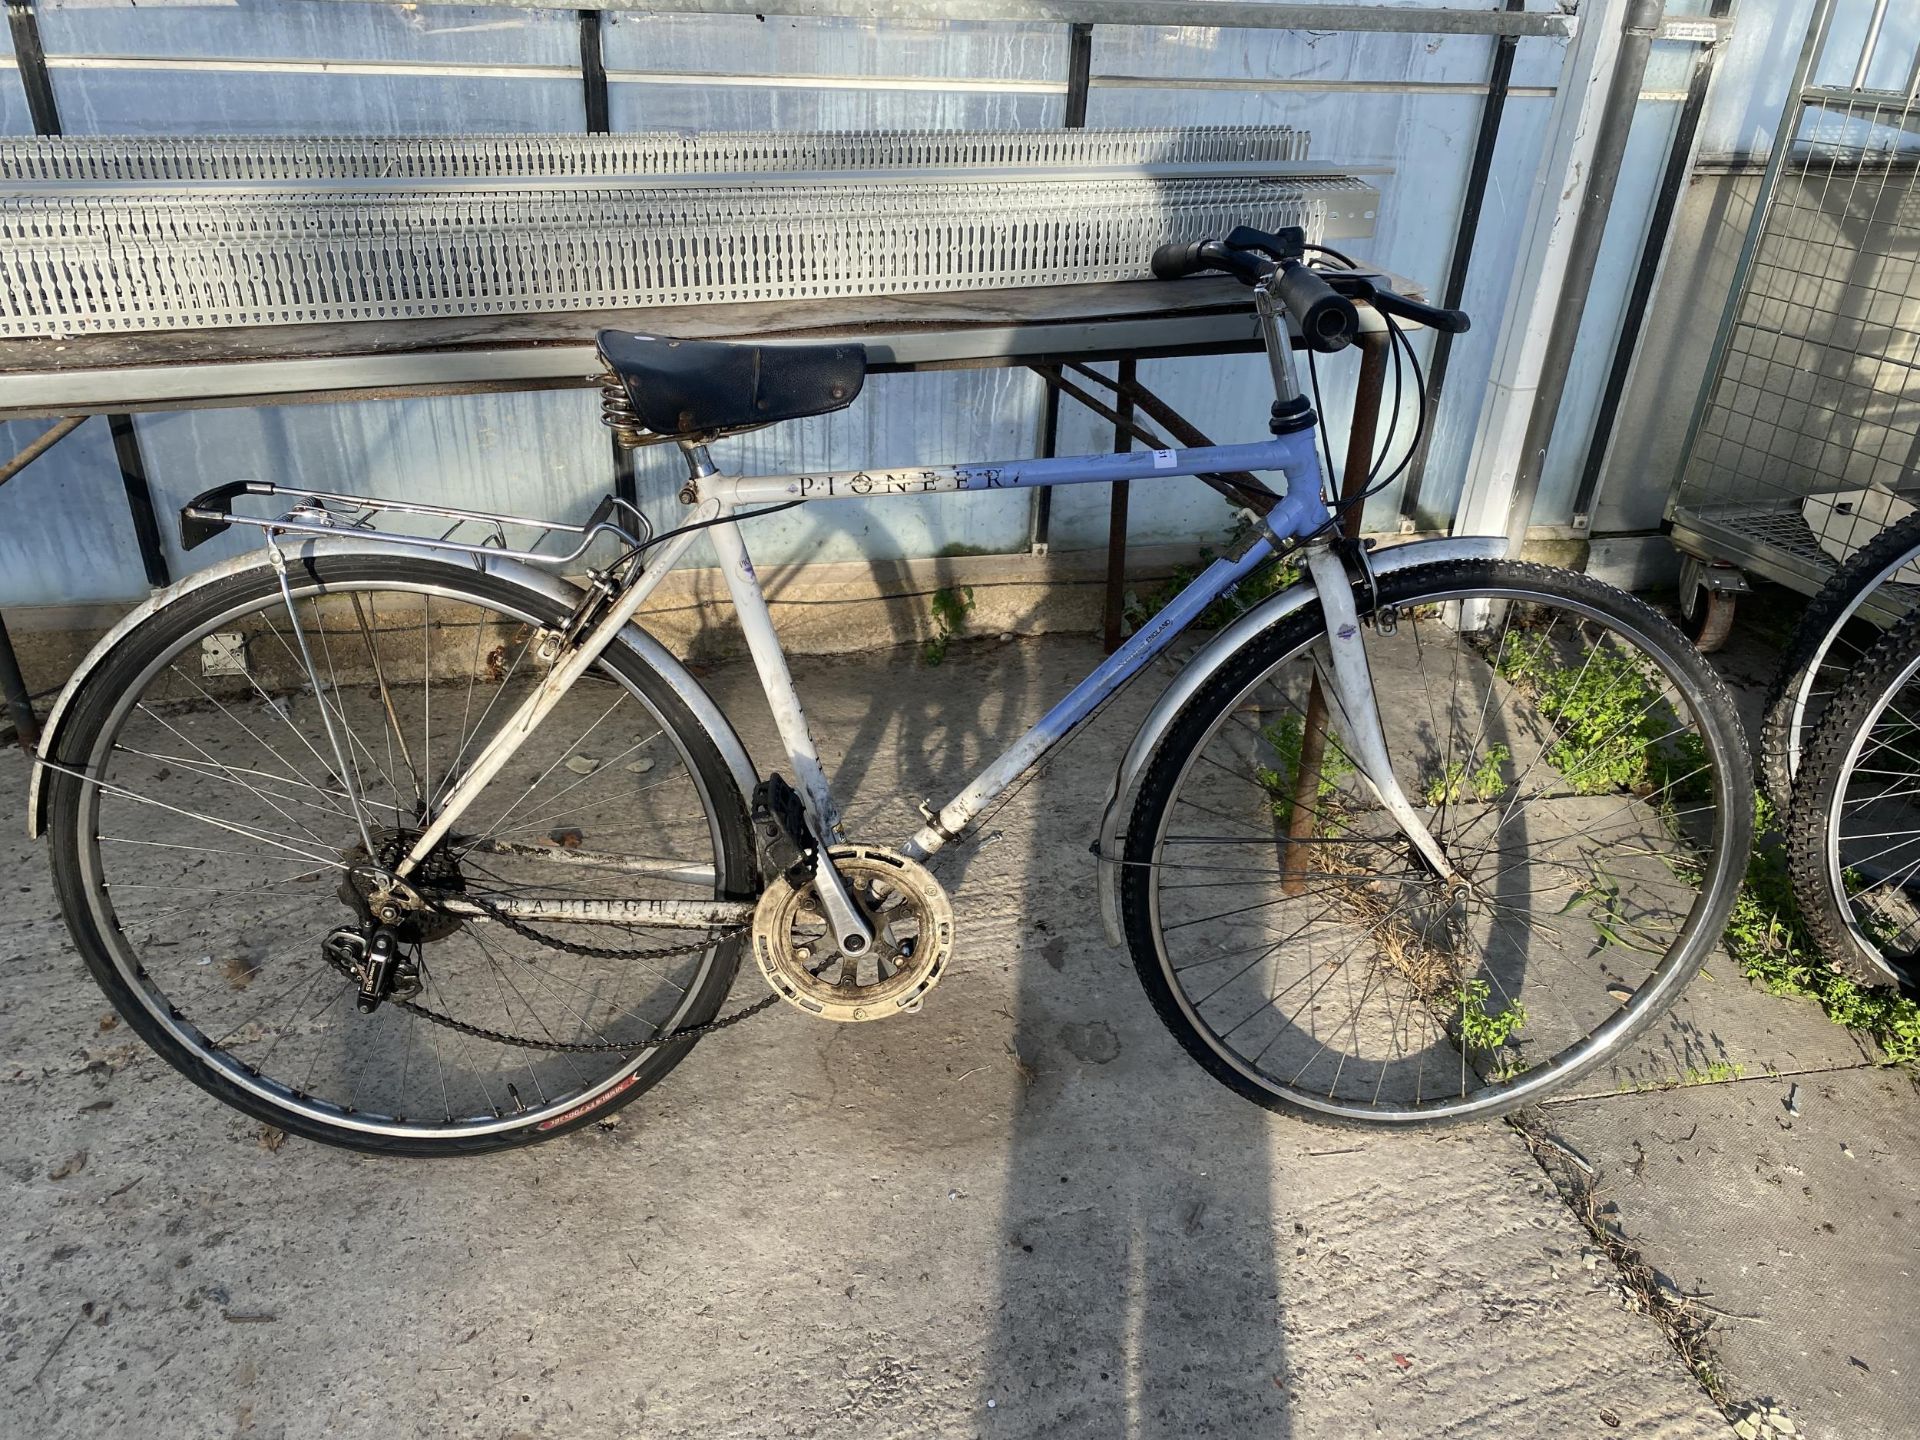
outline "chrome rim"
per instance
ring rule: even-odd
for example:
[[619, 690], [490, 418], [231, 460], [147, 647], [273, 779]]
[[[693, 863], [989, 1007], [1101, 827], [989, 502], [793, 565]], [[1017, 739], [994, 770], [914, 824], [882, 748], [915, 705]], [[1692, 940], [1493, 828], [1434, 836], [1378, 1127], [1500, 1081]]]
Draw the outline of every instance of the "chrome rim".
[[[1311, 638], [1242, 687], [1183, 763], [1156, 831], [1147, 899], [1160, 973], [1196, 1037], [1247, 1082], [1308, 1110], [1388, 1124], [1473, 1115], [1540, 1097], [1596, 1066], [1641, 1018], [1666, 1007], [1718, 936], [1712, 910], [1730, 904], [1740, 861], [1725, 844], [1729, 757], [1715, 753], [1686, 685], [1639, 627], [1574, 598], [1508, 586], [1439, 590], [1401, 603], [1397, 636], [1368, 638], [1397, 776], [1457, 866], [1478, 886], [1491, 874], [1502, 887], [1418, 905], [1425, 877], [1357, 774], [1342, 774], [1324, 800], [1348, 838], [1317, 824], [1304, 845], [1287, 838], [1300, 767], [1290, 725], [1307, 726], [1300, 681]], [[1631, 794], [1634, 781], [1559, 794], [1541, 782], [1583, 773], [1543, 730], [1525, 752], [1515, 726], [1490, 765], [1492, 708], [1539, 723], [1554, 707], [1499, 674], [1518, 614], [1552, 612], [1547, 638], [1592, 635], [1594, 652], [1639, 657], [1641, 682], [1659, 687], [1660, 733], [1635, 732], [1647, 753], [1672, 743], [1668, 717], [1701, 744], [1694, 760], [1665, 761], [1666, 793]], [[1506, 601], [1476, 663], [1490, 681], [1463, 707], [1458, 633], [1421, 611], [1461, 601]], [[1182, 796], [1228, 752], [1259, 758], [1280, 779], [1211, 786], [1232, 804], [1182, 808]], [[1412, 692], [1406, 665], [1447, 658], [1447, 704]], [[1336, 986], [1371, 1018], [1351, 1023], [1340, 1055], [1331, 1043], [1342, 1027], [1319, 1018]], [[1529, 835], [1498, 815], [1528, 813], [1563, 816], [1557, 835]], [[1248, 706], [1267, 700], [1280, 676], [1295, 688], [1246, 736]], [[1393, 945], [1446, 951], [1439, 971], [1382, 954]], [[1278, 878], [1288, 855], [1314, 855], [1295, 898]], [[1222, 858], [1233, 851], [1261, 856], [1238, 878]], [[1184, 886], [1222, 914], [1210, 919], [1176, 894]], [[1238, 948], [1205, 949], [1209, 932], [1236, 938]], [[1229, 969], [1249, 957], [1261, 973], [1245, 981]], [[1311, 917], [1298, 927], [1273, 922], [1278, 911]], [[1507, 1015], [1523, 1021], [1507, 1038], [1494, 1042]], [[1211, 836], [1190, 824], [1197, 813], [1220, 830]], [[1437, 1066], [1441, 1050], [1450, 1056], [1452, 1084]], [[1519, 892], [1528, 891], [1524, 915], [1511, 913]], [[1221, 925], [1229, 899], [1244, 912]], [[1648, 853], [1626, 856], [1628, 834]], [[1406, 1053], [1379, 1054], [1406, 1036]], [[1291, 1056], [1284, 1071], [1269, 1056]]]
[[[153, 720], [147, 732], [166, 737], [168, 749], [151, 748], [138, 758], [177, 793], [183, 782], [178, 766], [198, 784], [270, 816], [274, 824], [254, 827], [282, 838], [253, 845], [194, 818], [138, 806], [99, 784], [82, 782], [79, 814], [80, 864], [90, 918], [117, 972], [141, 1007], [145, 1018], [226, 1080], [280, 1112], [327, 1128], [416, 1140], [478, 1137], [531, 1126], [549, 1128], [594, 1108], [611, 1094], [630, 1088], [648, 1068], [663, 1063], [661, 1050], [606, 1052], [583, 1058], [481, 1041], [388, 1005], [370, 1019], [350, 1013], [347, 978], [324, 970], [317, 954], [321, 934], [302, 930], [283, 944], [216, 955], [211, 945], [201, 957], [190, 957], [198, 974], [187, 974], [176, 956], [158, 957], [151, 941], [140, 947], [127, 929], [178, 916], [176, 928], [188, 931], [194, 904], [224, 904], [226, 898], [211, 880], [180, 880], [166, 915], [135, 915], [132, 902], [113, 903], [112, 889], [146, 898], [168, 875], [128, 882], [122, 862], [105, 851], [181, 852], [174, 869], [186, 875], [187, 844], [228, 855], [194, 855], [197, 870], [234, 864], [232, 850], [263, 850], [286, 882], [327, 890], [345, 868], [336, 845], [330, 852], [314, 841], [353, 838], [344, 814], [321, 814], [328, 806], [345, 809], [338, 794], [319, 793], [330, 787], [311, 783], [319, 772], [334, 778], [326, 763], [327, 747], [308, 717], [308, 744], [302, 747], [292, 736], [295, 707], [326, 714], [313, 692], [277, 696], [275, 684], [226, 682], [260, 713], [239, 717], [230, 702], [220, 729], [265, 734], [272, 723], [284, 758], [247, 766], [220, 754], [178, 716], [156, 715], [143, 701], [162, 676], [172, 683], [195, 642], [287, 609], [277, 591], [239, 601], [163, 650], [123, 693], [103, 727], [87, 770], [111, 786], [123, 784], [114, 767], [132, 718]], [[565, 825], [585, 809], [587, 779], [566, 766], [567, 755], [551, 756], [553, 749], [583, 754], [580, 736], [604, 735], [606, 726], [641, 716], [655, 735], [643, 745], [629, 735], [597, 752], [630, 767], [647, 758], [680, 792], [689, 792], [700, 816], [679, 833], [697, 833], [706, 850], [692, 858], [714, 873], [724, 861], [716, 806], [681, 739], [639, 690], [603, 662], [575, 687], [574, 695], [593, 703], [592, 713], [570, 717], [557, 710], [527, 744], [524, 766], [514, 776], [520, 808], [503, 788], [494, 812], [516, 831], [547, 829], [550, 844], [566, 849]], [[489, 1012], [456, 1016], [501, 1032], [551, 1040], [628, 1043], [678, 1027], [701, 996], [717, 959], [718, 945], [688, 956], [666, 981], [671, 992], [639, 1008], [622, 996], [594, 995], [594, 1004], [612, 1003], [618, 1010], [598, 1019], [584, 995], [568, 989], [581, 987], [586, 972], [564, 974], [533, 958], [541, 949], [515, 936], [470, 938], [462, 966], [485, 954], [503, 982]], [[474, 651], [462, 651], [467, 659], [477, 658], [459, 684], [443, 686], [440, 731], [430, 717], [437, 682], [443, 679], [440, 667], [458, 665], [424, 642], [416, 704], [423, 720], [417, 783], [430, 796], [445, 795], [448, 777], [489, 726], [511, 712], [508, 692], [527, 677], [511, 653], [497, 656], [478, 643], [490, 635], [485, 625], [474, 623]], [[508, 591], [470, 591], [439, 582], [360, 578], [333, 583], [308, 581], [291, 587], [296, 604], [318, 610], [319, 602], [341, 596], [377, 607], [376, 594], [411, 598], [419, 603], [426, 637], [447, 624], [446, 609], [457, 606], [484, 612], [530, 634], [548, 619], [536, 602], [510, 600]], [[375, 1096], [360, 1094], [358, 1079], [343, 1093], [323, 1093], [313, 1077], [321, 1056], [315, 1055], [298, 1079], [286, 1070], [284, 1046], [331, 1029], [376, 1055], [371, 1026], [384, 1026], [390, 1046], [380, 1058], [390, 1077], [397, 1050], [402, 1089], [413, 1079], [426, 1099], [420, 1107], [381, 1105]], [[411, 726], [394, 717], [405, 682], [397, 673], [375, 678], [387, 631], [365, 644], [375, 663], [347, 681], [327, 687], [338, 698], [336, 715], [369, 722], [383, 713], [393, 722], [376, 755], [363, 734], [351, 743], [355, 762], [386, 773], [381, 784], [399, 796], [408, 763], [386, 746]], [[243, 1005], [215, 1005], [197, 1018], [181, 991], [221, 998], [221, 980], [251, 1009], [251, 998], [264, 990], [270, 1005], [291, 985], [301, 1000], [299, 1023], [282, 1022], [281, 1033], [229, 1023]], [[420, 945], [422, 982], [416, 1000], [448, 1014], [449, 992], [460, 987], [466, 1000], [477, 1001], [482, 993], [478, 977], [457, 986], [440, 974], [455, 958], [434, 953], [458, 945], [457, 935]], [[622, 932], [600, 926], [549, 926], [550, 933], [577, 943], [640, 947], [690, 939], [687, 931]], [[197, 838], [158, 839], [126, 832], [126, 818], [206, 832]], [[316, 896], [259, 916], [248, 929], [260, 936], [259, 921], [285, 922], [288, 907], [315, 918], [327, 915], [330, 906]], [[500, 858], [486, 853], [476, 866], [494, 878], [481, 884], [521, 885], [524, 872], [507, 873]], [[316, 633], [327, 644], [346, 633], [341, 615], [323, 617]], [[619, 769], [610, 758], [606, 770], [636, 791], [654, 777]], [[461, 712], [459, 729], [442, 744], [440, 738], [456, 704]], [[227, 739], [256, 753], [274, 748], [228, 734]], [[555, 893], [578, 893], [582, 886], [570, 873]], [[348, 905], [337, 901], [330, 907], [339, 923], [351, 920]], [[703, 891], [677, 890], [676, 899], [718, 893], [718, 883]], [[368, 813], [380, 808], [371, 789], [362, 799]], [[485, 817], [489, 795], [484, 793], [471, 814]], [[288, 701], [289, 715], [273, 716], [275, 699]], [[573, 1034], [564, 1033], [563, 1015], [571, 1011]], [[479, 926], [461, 927], [460, 936], [472, 937]], [[553, 997], [536, 1004], [529, 990]], [[442, 605], [442, 619], [431, 617], [435, 601]], [[543, 876], [550, 862], [532, 860]], [[275, 664], [282, 671], [290, 664], [283, 655]], [[535, 743], [550, 730], [544, 751]], [[255, 637], [270, 652], [274, 642]], [[647, 884], [673, 884], [648, 876]], [[205, 890], [182, 889], [189, 884], [208, 886]], [[189, 696], [184, 714], [198, 703]], [[356, 1038], [352, 1026], [368, 1027]], [[436, 1090], [442, 1103], [428, 1103]], [[167, 976], [185, 977], [168, 986]], [[293, 780], [303, 774], [307, 788]]]

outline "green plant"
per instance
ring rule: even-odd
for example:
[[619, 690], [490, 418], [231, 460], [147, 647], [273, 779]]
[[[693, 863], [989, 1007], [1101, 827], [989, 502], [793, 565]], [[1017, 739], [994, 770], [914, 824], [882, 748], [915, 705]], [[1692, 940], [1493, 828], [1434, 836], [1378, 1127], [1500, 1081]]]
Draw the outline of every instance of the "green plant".
[[1653, 1081], [1624, 1082], [1615, 1089], [1617, 1094], [1650, 1093], [1688, 1087], [1727, 1083], [1744, 1078], [1747, 1069], [1741, 1064], [1721, 1059], [1707, 1062], [1704, 1066], [1689, 1066], [1682, 1076]]
[[[1301, 572], [1295, 563], [1274, 559], [1260, 566], [1232, 589], [1212, 602], [1194, 621], [1195, 628], [1206, 630], [1221, 628], [1262, 601], [1297, 582]], [[1173, 601], [1216, 557], [1216, 548], [1202, 547], [1197, 563], [1176, 565], [1167, 579], [1142, 595], [1132, 597], [1124, 613], [1129, 628], [1136, 631]], [[1243, 515], [1239, 517], [1219, 548], [1232, 551], [1252, 536], [1253, 526]]]
[[1495, 661], [1496, 672], [1532, 701], [1557, 734], [1544, 755], [1578, 794], [1604, 794], [1626, 788], [1641, 778], [1645, 769], [1644, 711], [1651, 687], [1636, 658], [1601, 643], [1573, 664], [1555, 646], [1550, 632], [1522, 629], [1507, 633]]
[[1509, 748], [1501, 744], [1491, 745], [1481, 761], [1470, 769], [1465, 760], [1457, 759], [1448, 762], [1442, 771], [1430, 777], [1423, 791], [1425, 802], [1431, 806], [1458, 804], [1467, 797], [1483, 802], [1495, 801], [1503, 796], [1507, 787], [1500, 768], [1511, 758]]
[[936, 632], [922, 647], [922, 661], [929, 666], [937, 666], [943, 662], [952, 639], [960, 633], [974, 608], [974, 593], [972, 587], [948, 588], [944, 587], [933, 592], [930, 598], [930, 609]]
[[[1497, 1011], [1487, 1011], [1486, 1004], [1491, 992], [1488, 982], [1479, 978], [1462, 982], [1455, 990], [1453, 998], [1458, 1008], [1456, 1020], [1460, 1043], [1470, 1056], [1477, 1052], [1493, 1057], [1510, 1043], [1528, 1021], [1524, 1006], [1515, 1000]], [[1522, 1067], [1516, 1056], [1508, 1056], [1496, 1067], [1495, 1078], [1508, 1078]]]
[[1586, 909], [1594, 929], [1600, 938], [1599, 950], [1611, 945], [1655, 957], [1663, 954], [1671, 939], [1639, 923], [1630, 916], [1622, 899], [1619, 885], [1596, 860], [1589, 857], [1590, 875], [1586, 882], [1575, 886], [1572, 896], [1559, 913], [1565, 914], [1577, 909]]
[[1759, 799], [1755, 826], [1761, 834], [1749, 856], [1745, 878], [1724, 935], [1725, 946], [1746, 976], [1773, 994], [1816, 1000], [1834, 1022], [1865, 1033], [1875, 1039], [1889, 1062], [1920, 1069], [1920, 1002], [1893, 992], [1865, 988], [1825, 963], [1808, 934], [1792, 892], [1771, 807], [1762, 795]]
[[[1304, 719], [1299, 713], [1289, 713], [1261, 730], [1262, 737], [1275, 753], [1279, 763], [1276, 767], [1262, 766], [1256, 769], [1255, 778], [1268, 795], [1272, 815], [1284, 824], [1292, 820], [1296, 781], [1299, 774], [1304, 734]], [[1340, 780], [1355, 772], [1355, 766], [1334, 737], [1329, 733], [1321, 760], [1316, 795], [1322, 802], [1333, 796]]]

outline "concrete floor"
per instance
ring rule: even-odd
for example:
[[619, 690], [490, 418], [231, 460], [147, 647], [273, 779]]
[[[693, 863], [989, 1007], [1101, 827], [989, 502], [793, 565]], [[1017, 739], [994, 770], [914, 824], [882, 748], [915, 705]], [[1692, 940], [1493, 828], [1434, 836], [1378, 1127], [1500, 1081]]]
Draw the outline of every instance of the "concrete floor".
[[[7, 824], [0, 936], [9, 1121], [0, 1137], [6, 1241], [0, 1304], [1, 1433], [10, 1435], [941, 1436], [1713, 1436], [1729, 1430], [1650, 1321], [1622, 1306], [1609, 1271], [1513, 1132], [1499, 1125], [1399, 1138], [1316, 1130], [1241, 1102], [1187, 1061], [1150, 1011], [1126, 958], [1104, 941], [1087, 847], [1114, 756], [1145, 706], [1125, 698], [990, 824], [987, 841], [945, 872], [960, 929], [956, 963], [920, 1016], [854, 1028], [815, 1023], [784, 1007], [710, 1042], [610, 1126], [495, 1159], [428, 1164], [369, 1160], [295, 1141], [268, 1149], [257, 1126], [188, 1085], [107, 1019], [57, 920], [42, 851]], [[1733, 1055], [1840, 1078], [1800, 1082], [1804, 1152], [1765, 1136], [1780, 1166], [1800, 1166], [1844, 1129], [1874, 1186], [1849, 1185], [1842, 1155], [1793, 1210], [1759, 1211], [1749, 1145], [1684, 1141], [1686, 1114], [1749, 1138], [1777, 1123], [1759, 1086], [1570, 1098], [1545, 1118], [1589, 1159], [1655, 1265], [1732, 1313], [1766, 1305], [1725, 1354], [1730, 1388], [1832, 1422], [1802, 1434], [1913, 1434], [1865, 1407], [1912, 1392], [1911, 1252], [1865, 1251], [1911, 1225], [1916, 1145], [1906, 1083], [1867, 1071], [1853, 1042], [1804, 1008], [1758, 995], [1723, 969], [1699, 983], [1625, 1074], [1665, 1079], [1692, 1056]], [[1017, 733], [1096, 658], [1083, 639], [961, 645], [933, 672], [906, 650], [794, 667], [856, 833], [889, 840], [913, 828], [912, 802], [948, 788]], [[729, 666], [707, 677], [763, 756], [771, 726], [746, 674]], [[1871, 1368], [1837, 1408], [1813, 1396], [1836, 1372], [1803, 1337], [1820, 1324], [1823, 1344]], [[1817, 1218], [1837, 1229], [1789, 1268], [1775, 1237]], [[0, 759], [0, 793], [23, 794], [24, 763]], [[1756, 1302], [1737, 1277], [1763, 1264], [1774, 1288]], [[1890, 1261], [1826, 1268], [1850, 1250]]]

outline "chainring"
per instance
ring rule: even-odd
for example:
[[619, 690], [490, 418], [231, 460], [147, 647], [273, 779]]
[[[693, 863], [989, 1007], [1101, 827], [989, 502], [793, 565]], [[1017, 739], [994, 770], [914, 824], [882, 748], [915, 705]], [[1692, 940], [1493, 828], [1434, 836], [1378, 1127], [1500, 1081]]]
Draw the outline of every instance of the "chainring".
[[874, 933], [874, 944], [856, 957], [838, 953], [811, 880], [797, 887], [780, 877], [767, 887], [755, 909], [751, 947], [761, 972], [775, 993], [809, 1015], [839, 1022], [863, 1022], [915, 1011], [943, 974], [953, 951], [953, 918], [948, 896], [937, 880], [917, 861], [878, 846], [838, 846], [829, 852], [833, 864]]

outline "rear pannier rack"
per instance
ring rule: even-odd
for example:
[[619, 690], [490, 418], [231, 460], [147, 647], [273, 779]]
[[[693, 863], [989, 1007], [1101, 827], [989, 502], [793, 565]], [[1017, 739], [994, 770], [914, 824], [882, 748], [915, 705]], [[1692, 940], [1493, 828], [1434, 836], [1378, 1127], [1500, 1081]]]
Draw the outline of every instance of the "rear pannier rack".
[[[492, 555], [562, 571], [577, 567], [598, 539], [610, 538], [620, 554], [635, 554], [653, 538], [653, 528], [636, 506], [609, 494], [586, 521], [580, 525], [424, 503], [324, 492], [261, 481], [235, 481], [205, 491], [188, 502], [180, 511], [183, 548], [190, 550], [237, 524], [264, 530], [270, 536], [336, 537], [341, 535], [439, 551], [480, 561]], [[240, 496], [267, 496], [291, 499], [294, 507], [274, 517], [234, 514], [231, 506]], [[424, 522], [425, 534], [379, 529], [381, 523]], [[543, 551], [538, 547], [557, 535], [577, 542], [565, 552]], [[509, 532], [524, 532], [525, 536], [510, 544]]]

